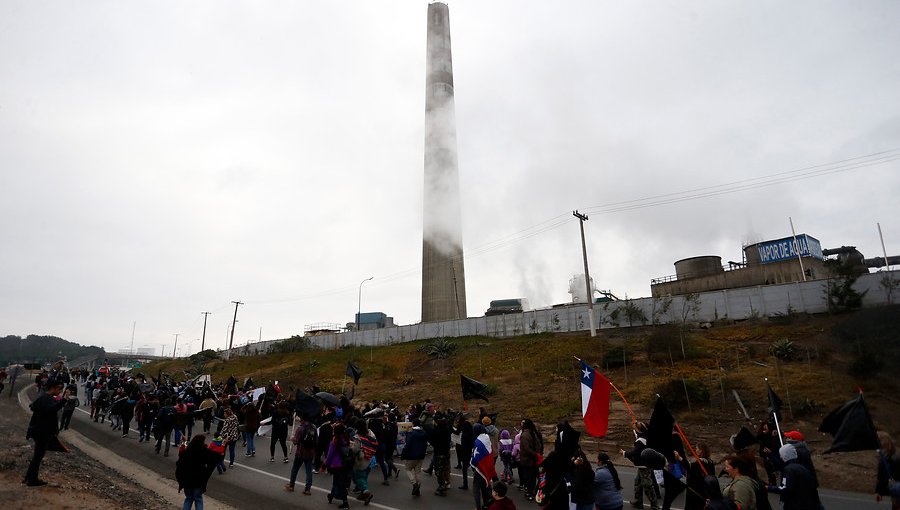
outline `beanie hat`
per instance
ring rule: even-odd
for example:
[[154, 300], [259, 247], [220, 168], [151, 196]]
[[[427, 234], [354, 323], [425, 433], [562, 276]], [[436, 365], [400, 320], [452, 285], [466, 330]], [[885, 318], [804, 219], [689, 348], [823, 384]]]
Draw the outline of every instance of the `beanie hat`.
[[802, 433], [797, 430], [793, 430], [784, 433], [784, 436], [789, 439], [796, 441], [804, 441], [805, 439]]
[[786, 444], [779, 449], [779, 454], [782, 460], [786, 462], [797, 459], [797, 452], [795, 447], [790, 444]]
[[486, 416], [484, 417], [483, 417], [481, 421], [484, 426], [487, 426], [491, 424], [492, 422], [490, 417]]

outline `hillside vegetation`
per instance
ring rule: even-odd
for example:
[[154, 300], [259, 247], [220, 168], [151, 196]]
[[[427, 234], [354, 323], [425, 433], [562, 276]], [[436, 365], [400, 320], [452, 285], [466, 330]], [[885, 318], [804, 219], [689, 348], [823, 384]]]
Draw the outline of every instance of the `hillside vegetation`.
[[105, 350], [101, 347], [93, 346], [87, 347], [54, 336], [30, 335], [23, 337], [11, 335], [0, 338], [0, 366], [5, 366], [12, 363], [38, 363], [42, 364], [55, 362], [62, 356], [66, 356], [70, 361], [75, 359], [93, 356], [102, 357]]
[[[827, 450], [830, 438], [815, 431], [825, 413], [853, 397], [858, 388], [862, 389], [876, 425], [898, 437], [898, 380], [894, 372], [900, 360], [900, 305], [831, 316], [814, 317], [787, 315], [767, 320], [713, 324], [709, 329], [654, 326], [602, 330], [595, 339], [586, 334], [537, 334], [503, 339], [483, 337], [426, 340], [380, 347], [349, 347], [336, 350], [313, 350], [301, 339], [287, 340], [279, 353], [225, 360], [217, 359], [211, 351], [185, 359], [152, 363], [142, 370], [151, 376], [162, 370], [180, 380], [188, 374], [210, 373], [216, 383], [233, 374], [240, 380], [250, 376], [259, 386], [276, 379], [286, 391], [318, 385], [322, 390], [349, 393], [352, 381], [344, 376], [347, 361], [352, 361], [364, 371], [355, 395], [358, 400], [391, 400], [402, 406], [429, 398], [440, 407], [462, 408], [459, 373], [487, 383], [490, 402], [469, 402], [498, 413], [501, 428], [514, 426], [525, 416], [549, 428], [565, 418], [582, 431], [578, 356], [599, 369], [621, 391], [639, 420], [647, 420], [656, 394], [663, 396], [690, 441], [710, 441], [718, 459], [728, 450], [728, 438], [745, 424], [753, 428], [766, 415], [766, 378], [785, 403], [783, 430], [801, 429], [815, 452]], [[868, 452], [816, 457], [829, 487], [870, 492], [877, 458]], [[585, 439], [588, 449], [604, 449], [612, 453], [631, 445], [630, 416], [621, 398], [613, 391], [608, 437]], [[732, 391], [738, 394], [753, 422], [747, 422]], [[853, 476], [843, 475], [849, 464], [855, 466]]]

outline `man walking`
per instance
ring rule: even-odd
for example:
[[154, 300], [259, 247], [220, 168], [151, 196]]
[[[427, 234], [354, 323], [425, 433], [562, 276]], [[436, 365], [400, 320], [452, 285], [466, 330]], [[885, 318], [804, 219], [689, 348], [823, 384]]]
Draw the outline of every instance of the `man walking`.
[[27, 430], [26, 439], [34, 439], [34, 453], [23, 482], [28, 486], [40, 486], [47, 485], [46, 481], [41, 480], [38, 476], [40, 465], [50, 442], [58, 433], [58, 412], [65, 402], [69, 395], [69, 391], [65, 390], [61, 399], [58, 398], [65, 384], [60, 380], [55, 380], [47, 385], [46, 390], [29, 406], [33, 413]]
[[285, 490], [293, 492], [297, 476], [301, 467], [305, 464], [305, 470], [306, 476], [303, 495], [311, 495], [311, 490], [313, 475], [313, 466], [318, 440], [317, 430], [314, 424], [305, 417], [301, 417], [300, 423], [295, 428], [291, 441], [294, 445], [295, 451], [295, 456], [291, 470], [289, 483], [285, 486]]

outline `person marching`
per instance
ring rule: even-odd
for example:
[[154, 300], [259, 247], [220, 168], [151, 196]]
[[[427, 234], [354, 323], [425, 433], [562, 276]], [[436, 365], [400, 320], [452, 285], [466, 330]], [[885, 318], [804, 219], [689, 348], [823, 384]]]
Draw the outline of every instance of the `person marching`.
[[61, 400], [59, 396], [65, 384], [59, 380], [55, 380], [47, 384], [46, 389], [29, 407], [33, 412], [26, 434], [26, 439], [34, 439], [34, 452], [23, 482], [28, 486], [42, 486], [48, 483], [39, 478], [40, 465], [51, 441], [58, 433], [58, 412], [69, 396], [69, 390], [64, 390]]

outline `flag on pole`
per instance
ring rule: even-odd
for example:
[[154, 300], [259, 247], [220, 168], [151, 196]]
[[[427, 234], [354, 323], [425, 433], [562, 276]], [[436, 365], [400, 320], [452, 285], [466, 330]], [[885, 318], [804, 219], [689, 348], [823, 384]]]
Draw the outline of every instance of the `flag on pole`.
[[610, 390], [611, 386], [609, 380], [581, 360], [581, 389], [582, 413], [587, 433], [592, 436], [599, 437], [604, 437], [608, 429]]
[[668, 409], [662, 397], [658, 396], [649, 422], [647, 426], [647, 447], [655, 450], [663, 454], [666, 458], [670, 460], [674, 459], [673, 453], [673, 430], [675, 426], [675, 419]]
[[833, 436], [832, 446], [823, 453], [837, 452], [841, 451], [845, 452], [875, 450], [881, 447], [870, 415], [864, 400], [861, 390], [857, 397], [830, 412], [819, 427], [819, 431], [827, 433]]
[[358, 382], [362, 374], [362, 370], [350, 361], [348, 361], [347, 364], [345, 375], [353, 378], [354, 382], [354, 385], [358, 385]]
[[464, 401], [475, 399], [485, 400], [487, 403], [488, 399], [485, 395], [487, 389], [486, 385], [478, 381], [460, 374], [461, 386], [463, 398]]

